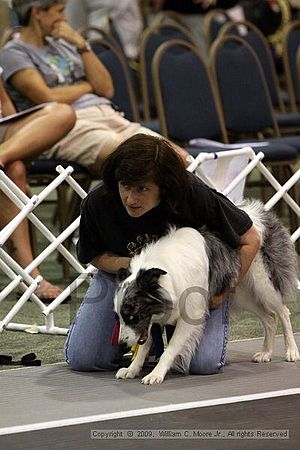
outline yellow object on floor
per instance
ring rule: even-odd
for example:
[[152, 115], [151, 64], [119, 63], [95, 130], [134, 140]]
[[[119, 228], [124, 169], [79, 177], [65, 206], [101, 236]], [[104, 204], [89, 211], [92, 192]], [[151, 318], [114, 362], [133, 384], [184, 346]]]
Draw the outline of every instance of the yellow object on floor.
[[139, 344], [134, 344], [131, 348], [132, 354], [133, 352], [132, 357], [132, 361], [134, 360], [137, 354], [139, 346]]

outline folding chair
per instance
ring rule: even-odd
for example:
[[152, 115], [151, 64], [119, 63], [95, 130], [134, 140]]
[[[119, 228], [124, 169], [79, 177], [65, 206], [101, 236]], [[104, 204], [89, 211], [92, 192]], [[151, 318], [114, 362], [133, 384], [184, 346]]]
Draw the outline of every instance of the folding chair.
[[135, 93], [133, 87], [127, 60], [114, 44], [106, 39], [93, 39], [89, 41], [92, 49], [108, 70], [113, 80], [115, 91], [114, 96], [112, 100], [120, 110], [124, 112], [126, 118], [131, 121], [140, 122], [140, 117]]
[[[201, 152], [220, 152], [220, 142], [211, 142], [212, 139], [225, 141], [224, 149], [231, 149], [233, 145], [228, 145], [228, 138], [220, 102], [205, 63], [198, 49], [189, 43], [178, 40], [174, 40], [163, 44], [158, 48], [153, 60], [153, 81], [158, 109], [159, 118], [163, 135], [183, 144], [188, 151], [194, 156]], [[283, 142], [277, 142], [269, 139], [259, 140], [253, 138], [249, 143], [236, 141], [236, 147], [250, 145], [256, 153], [264, 151], [266, 164], [276, 164], [285, 170], [284, 179], [288, 178], [291, 173], [291, 167], [298, 159], [298, 150], [292, 146]], [[199, 142], [198, 138], [206, 138], [210, 141]], [[169, 50], [174, 46], [178, 47], [176, 52]], [[176, 72], [176, 77], [172, 76]]]
[[281, 91], [274, 60], [269, 43], [263, 34], [252, 22], [244, 21], [227, 23], [221, 28], [219, 36], [220, 38], [227, 35], [236, 35], [245, 39], [255, 52], [262, 66], [267, 83], [273, 106], [276, 108], [275, 115], [277, 122], [281, 132], [291, 133], [300, 130], [300, 112], [286, 112], [285, 103], [288, 105], [290, 103], [287, 95]]
[[[221, 150], [219, 143], [207, 142], [200, 146], [194, 142], [195, 138], [206, 138], [210, 140], [220, 140], [226, 144], [229, 143], [220, 100], [216, 94], [216, 90], [206, 64], [198, 48], [192, 44], [181, 40], [172, 40], [161, 45], [157, 50], [154, 57], [152, 66], [154, 91], [158, 109], [158, 115], [163, 135], [181, 143], [193, 154], [197, 154], [201, 151], [207, 151], [212, 152]], [[261, 151], [262, 144], [266, 161], [277, 161], [281, 164], [285, 160], [293, 161], [297, 160], [298, 152], [294, 147], [283, 142], [275, 142], [267, 140], [259, 141], [252, 139], [251, 146], [255, 152]]]
[[201, 137], [212, 139], [220, 139], [224, 142], [228, 142], [225, 127], [221, 117], [221, 112], [218, 104], [214, 99], [212, 81], [205, 62], [198, 48], [191, 43], [177, 39], [173, 39], [159, 46], [154, 56], [152, 66], [152, 73], [154, 90], [161, 130], [163, 135], [186, 145], [190, 139]]
[[155, 104], [152, 84], [151, 69], [152, 59], [157, 48], [164, 42], [174, 39], [179, 38], [185, 41], [194, 42], [193, 36], [186, 28], [179, 25], [163, 24], [162, 25], [152, 26], [145, 29], [141, 37], [140, 50], [140, 76], [142, 100], [143, 103], [144, 121], [150, 121], [152, 116], [156, 116], [156, 108]]
[[297, 53], [300, 43], [300, 20], [289, 23], [284, 29], [283, 36], [283, 48], [282, 57], [286, 83], [287, 88], [289, 97], [291, 102], [291, 107], [292, 111], [297, 111], [300, 103], [300, 87], [297, 69]]
[[1, 48], [9, 41], [13, 38], [14, 34], [18, 33], [20, 27], [11, 26], [4, 29], [1, 37], [0, 44], [0, 48]]
[[124, 57], [126, 57], [123, 44], [119, 33], [115, 25], [113, 18], [107, 15], [105, 23], [103, 27], [107, 34], [111, 36], [117, 43], [121, 50]]
[[89, 41], [92, 39], [104, 39], [113, 45], [114, 47], [122, 52], [123, 51], [118, 42], [112, 35], [110, 32], [105, 29], [92, 25], [94, 26], [87, 26], [83, 27], [78, 30], [81, 35], [87, 40]]
[[181, 14], [175, 11], [167, 10], [161, 10], [155, 17], [152, 23], [152, 25], [166, 25], [168, 24], [173, 25], [173, 24], [182, 26], [183, 27], [190, 31], [183, 19]]
[[[292, 176], [297, 161], [300, 153], [299, 136], [288, 136], [280, 137], [279, 129], [275, 117], [269, 92], [262, 68], [257, 56], [249, 44], [243, 39], [237, 36], [226, 36], [216, 40], [211, 49], [210, 61], [213, 78], [215, 82], [217, 95], [222, 107], [227, 131], [234, 135], [236, 139], [241, 136], [254, 137], [258, 135], [263, 135], [267, 132], [272, 133], [270, 138], [265, 138], [274, 145], [286, 144], [293, 146], [298, 151], [294, 158], [286, 157], [287, 153], [283, 146], [276, 159], [269, 161], [278, 175], [282, 173], [281, 177], [285, 180]], [[298, 196], [298, 191], [293, 194]]]
[[[225, 36], [217, 39], [212, 46], [210, 56], [210, 65], [214, 81], [219, 102], [221, 103], [227, 130], [236, 138], [242, 135], [253, 137], [260, 136], [267, 136], [268, 141], [275, 144], [285, 144], [293, 146], [300, 153], [300, 140], [299, 136], [281, 136], [275, 115], [268, 87], [261, 64], [255, 52], [247, 41], [238, 36]], [[281, 156], [282, 161], [286, 160], [284, 151]]]
[[210, 11], [205, 15], [204, 20], [204, 32], [206, 40], [207, 45], [208, 49], [217, 37], [221, 29], [226, 23], [231, 22], [231, 18], [225, 10], [221, 9], [215, 9]]

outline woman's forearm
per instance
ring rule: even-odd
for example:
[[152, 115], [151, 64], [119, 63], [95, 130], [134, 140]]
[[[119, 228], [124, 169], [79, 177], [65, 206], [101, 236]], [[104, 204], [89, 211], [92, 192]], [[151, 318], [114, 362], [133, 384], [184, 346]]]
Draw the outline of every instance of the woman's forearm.
[[99, 255], [92, 260], [91, 263], [97, 268], [110, 273], [115, 273], [121, 268], [128, 268], [128, 267], [130, 263], [130, 259], [129, 257], [125, 257], [111, 253], [112, 252], [106, 252]]
[[71, 104], [77, 100], [82, 96], [93, 91], [92, 87], [89, 82], [85, 81], [81, 81], [69, 86], [55, 87], [51, 89], [50, 98], [52, 99], [49, 101], [55, 101], [60, 103], [64, 103]]
[[25, 97], [31, 100], [35, 104], [54, 101], [60, 103], [64, 103], [71, 104], [80, 98], [82, 95], [93, 92], [93, 89], [89, 82], [85, 81], [81, 81], [69, 86], [48, 87], [38, 70], [31, 68], [24, 69], [17, 72], [10, 78], [10, 82], [14, 88], [18, 91]]
[[240, 247], [241, 266], [240, 271], [236, 280], [233, 280], [231, 284], [220, 294], [215, 296], [210, 299], [210, 308], [216, 308], [221, 305], [224, 301], [228, 299], [231, 293], [235, 291], [235, 289], [243, 278], [249, 269], [251, 264], [255, 257], [259, 249], [261, 244], [261, 240], [258, 232], [253, 225], [245, 234], [241, 236]]
[[65, 21], [60, 21], [55, 24], [51, 34], [56, 39], [63, 39], [75, 46], [81, 55], [81, 57], [84, 68], [86, 79], [92, 87], [95, 94], [109, 98], [112, 98], [114, 94], [114, 89], [112, 79], [108, 71], [93, 51], [82, 51], [86, 46], [86, 40]]
[[85, 71], [87, 81], [90, 83], [93, 88], [93, 92], [99, 96], [103, 96], [109, 99], [113, 97], [114, 93], [114, 88], [113, 84], [112, 79], [108, 71], [102, 63], [95, 54], [94, 52], [90, 51], [88, 52], [84, 52], [81, 56]]
[[241, 240], [240, 244], [241, 244], [240, 250], [241, 260], [241, 267], [240, 272], [238, 276], [236, 285], [238, 285], [247, 272], [258, 251], [260, 247], [261, 241], [258, 232], [253, 225], [242, 237], [241, 235]]

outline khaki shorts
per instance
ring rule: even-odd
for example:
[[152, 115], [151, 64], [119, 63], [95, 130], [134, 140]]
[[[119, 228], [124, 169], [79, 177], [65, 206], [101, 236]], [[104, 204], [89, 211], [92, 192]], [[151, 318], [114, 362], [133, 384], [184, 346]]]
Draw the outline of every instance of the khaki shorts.
[[124, 140], [138, 133], [143, 133], [158, 136], [158, 134], [142, 126], [138, 123], [131, 122], [124, 118], [122, 113], [116, 111], [109, 105], [98, 105], [85, 108], [76, 111], [77, 119], [75, 126], [67, 135], [49, 150], [43, 153], [43, 157], [50, 159], [50, 158], [63, 159], [76, 162], [87, 168], [93, 164], [104, 149], [107, 151], [113, 150]]
[[8, 128], [8, 125], [0, 125], [0, 145], [4, 140], [4, 139], [6, 132]]

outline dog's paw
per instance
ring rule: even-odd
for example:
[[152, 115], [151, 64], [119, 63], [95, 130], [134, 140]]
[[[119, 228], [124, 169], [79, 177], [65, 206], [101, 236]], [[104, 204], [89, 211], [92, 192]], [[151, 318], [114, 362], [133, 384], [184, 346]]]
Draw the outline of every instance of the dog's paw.
[[256, 352], [252, 357], [252, 362], [258, 363], [265, 362], [270, 362], [271, 360], [271, 353], [269, 352]]
[[139, 374], [139, 369], [137, 370], [133, 368], [127, 367], [129, 368], [124, 367], [124, 368], [119, 369], [115, 377], [118, 379], [132, 379], [138, 376]]
[[294, 362], [298, 360], [299, 360], [299, 352], [297, 346], [289, 348], [286, 350], [286, 354], [285, 356], [286, 361], [290, 362]]
[[153, 371], [142, 379], [142, 383], [148, 385], [159, 384], [163, 382], [165, 375], [165, 374], [155, 370], [155, 368]]

